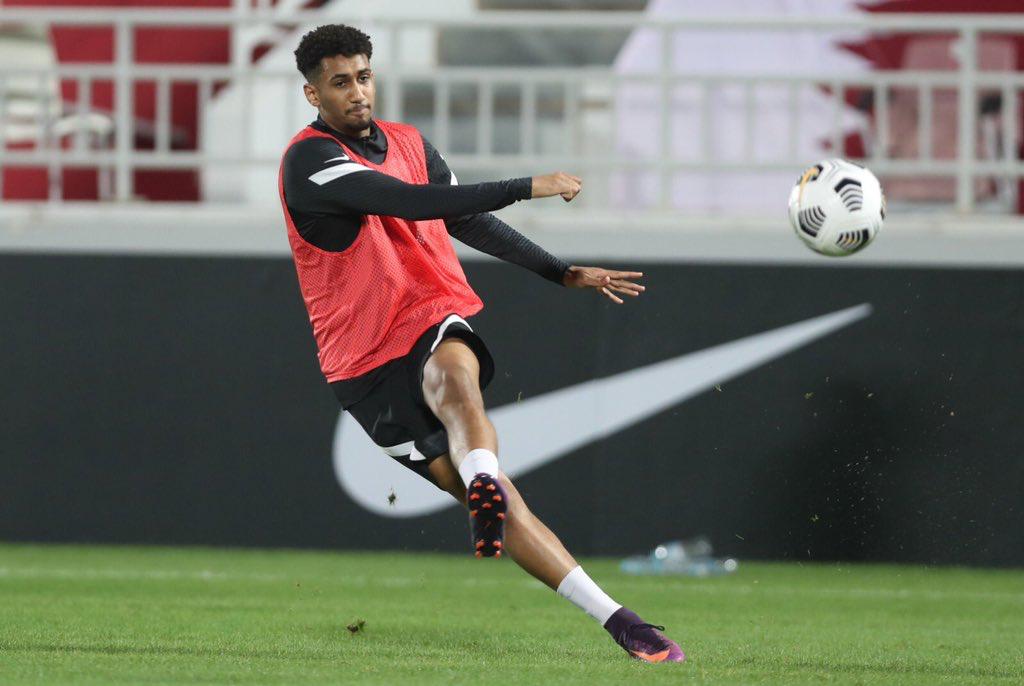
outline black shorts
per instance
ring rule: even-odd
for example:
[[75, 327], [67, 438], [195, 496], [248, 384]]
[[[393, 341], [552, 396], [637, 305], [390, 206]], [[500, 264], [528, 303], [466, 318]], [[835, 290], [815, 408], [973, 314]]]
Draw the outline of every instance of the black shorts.
[[377, 446], [388, 455], [429, 480], [427, 465], [434, 459], [448, 452], [448, 436], [443, 426], [427, 405], [422, 392], [423, 371], [427, 361], [442, 340], [455, 337], [465, 342], [475, 352], [480, 364], [480, 385], [483, 390], [493, 378], [495, 369], [493, 359], [485, 344], [465, 320], [457, 315], [451, 315], [442, 322], [431, 327], [417, 341], [408, 355], [389, 362], [374, 379], [373, 388], [361, 392], [358, 400], [350, 403], [350, 381], [331, 384], [342, 405], [359, 423]]

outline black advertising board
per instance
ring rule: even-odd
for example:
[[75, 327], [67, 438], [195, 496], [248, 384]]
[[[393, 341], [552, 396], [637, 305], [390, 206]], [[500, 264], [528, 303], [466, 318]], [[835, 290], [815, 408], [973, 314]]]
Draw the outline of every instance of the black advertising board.
[[[466, 272], [488, 307], [470, 321], [491, 347], [499, 369], [486, 397], [500, 427], [519, 426], [547, 400], [560, 402], [564, 420], [532, 433], [531, 442], [505, 437], [529, 464], [516, 481], [533, 508], [579, 554], [619, 554], [641, 551], [663, 540], [707, 534], [719, 552], [746, 558], [1024, 565], [1024, 434], [1021, 359], [1024, 348], [1024, 272], [1018, 270], [645, 264], [647, 294], [618, 307], [587, 293], [566, 291], [512, 266], [472, 262]], [[355, 502], [339, 482], [337, 449], [351, 438], [317, 369], [313, 342], [289, 259], [3, 255], [4, 294], [0, 301], [0, 426], [0, 540], [466, 550], [466, 523], [455, 506], [415, 514], [415, 495], [395, 488], [396, 509]], [[560, 483], [574, 479], [586, 502], [567, 505]]]

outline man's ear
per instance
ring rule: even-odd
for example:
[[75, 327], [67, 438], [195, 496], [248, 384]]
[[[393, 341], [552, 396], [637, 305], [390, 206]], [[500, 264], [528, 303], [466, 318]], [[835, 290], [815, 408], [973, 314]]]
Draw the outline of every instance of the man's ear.
[[303, 86], [304, 94], [308, 102], [314, 107], [320, 107], [320, 99], [316, 87], [306, 82]]

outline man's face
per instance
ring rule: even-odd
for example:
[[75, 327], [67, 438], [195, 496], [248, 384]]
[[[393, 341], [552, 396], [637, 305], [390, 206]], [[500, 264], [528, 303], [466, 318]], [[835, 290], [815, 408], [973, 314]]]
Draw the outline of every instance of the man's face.
[[373, 75], [367, 57], [361, 54], [349, 57], [338, 55], [321, 59], [321, 73], [315, 84], [304, 84], [304, 91], [308, 101], [319, 110], [326, 123], [338, 131], [356, 137], [364, 134], [369, 128], [375, 100], [375, 89]]

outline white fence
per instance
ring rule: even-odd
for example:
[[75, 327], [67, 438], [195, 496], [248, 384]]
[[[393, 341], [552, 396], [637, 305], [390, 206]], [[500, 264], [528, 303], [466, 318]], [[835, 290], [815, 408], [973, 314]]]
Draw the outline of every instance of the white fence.
[[[1009, 213], [1016, 204], [1016, 185], [1024, 176], [1020, 153], [1020, 102], [1024, 73], [981, 69], [978, 43], [984, 36], [1024, 34], [1023, 15], [863, 15], [842, 20], [786, 17], [659, 18], [624, 12], [479, 12], [470, 17], [372, 18], [374, 40], [385, 34], [392, 48], [385, 61], [375, 59], [382, 118], [403, 120], [410, 93], [420, 93], [432, 109], [420, 124], [461, 176], [512, 176], [564, 168], [580, 172], [597, 186], [580, 206], [598, 210], [609, 202], [617, 179], [642, 173], [656, 187], [653, 211], [672, 209], [672, 181], [678, 173], [737, 174], [771, 170], [795, 175], [811, 161], [802, 142], [803, 93], [826, 94], [830, 108], [827, 140], [834, 151], [844, 149], [843, 95], [855, 90], [872, 95], [873, 124], [860, 133], [868, 146], [864, 162], [885, 179], [950, 179], [956, 189], [947, 206], [965, 213], [977, 209], [979, 181], [1000, 189], [987, 201], [990, 208]], [[114, 63], [26, 67], [0, 64], [0, 114], [9, 116], [14, 84], [37, 79], [38, 137], [29, 149], [11, 149], [0, 140], [0, 167], [44, 166], [50, 170], [50, 198], [60, 200], [60, 168], [78, 166], [105, 169], [110, 200], [133, 200], [133, 171], [141, 169], [277, 169], [279, 147], [264, 145], [268, 139], [286, 141], [294, 132], [295, 117], [311, 119], [312, 111], [284, 117], [281, 132], [256, 131], [246, 118], [239, 134], [242, 144], [227, 154], [210, 145], [203, 127], [218, 84], [231, 83], [242, 95], [241, 110], [256, 107], [255, 85], [274, 80], [300, 94], [301, 80], [295, 69], [255, 70], [241, 41], [235, 41], [231, 65], [134, 64], [134, 30], [140, 26], [227, 27], [236, 33], [257, 26], [292, 28], [337, 22], [365, 25], [369, 18], [332, 13], [330, 9], [282, 13], [269, 7], [239, 8], [232, 10], [65, 10], [0, 8], [0, 25], [112, 26], [115, 34]], [[814, 63], [794, 63], [791, 74], [750, 71], [732, 74], [679, 71], [672, 63], [673, 44], [689, 35], [707, 31], [745, 33], [819, 31], [863, 32], [873, 34], [957, 35], [956, 70], [871, 71], [855, 74], [816, 73]], [[400, 54], [404, 32], [455, 28], [554, 32], [655, 31], [660, 56], [653, 69], [630, 73], [609, 67], [410, 67]], [[678, 155], [667, 142], [677, 135], [677, 93], [688, 92], [696, 113], [684, 134], [696, 140], [711, 141], [716, 125], [715, 96], [727, 90], [737, 93], [744, 122], [758, 118], [757, 92], [764, 87], [783, 93], [786, 125], [776, 135], [787, 142], [769, 159], [756, 153], [748, 123], [740, 156], [722, 156], [711, 145], [699, 145], [695, 155]], [[622, 124], [616, 99], [623, 89], [645, 87], [657, 94], [650, 103], [655, 130], [639, 132], [662, 140], [654, 157], [626, 154], [620, 142], [639, 133]], [[170, 88], [177, 83], [197, 84], [200, 129], [196, 149], [178, 149], [171, 145]], [[892, 154], [891, 107], [896, 96], [915, 100], [917, 145], [914, 157]], [[936, 93], [956, 93], [955, 155], [934, 156], [933, 106]], [[156, 84], [153, 149], [134, 149], [136, 121], [133, 111], [133, 88], [140, 83]], [[106, 81], [115, 84], [109, 130], [85, 125], [61, 127], [62, 118], [95, 115], [86, 111], [92, 85]], [[56, 108], [54, 80], [77, 83], [78, 105]], [[978, 106], [983, 96], [998, 101], [997, 116], [984, 117]], [[12, 117], [4, 116], [0, 135], [10, 137]], [[71, 144], [58, 143], [67, 134]]]

